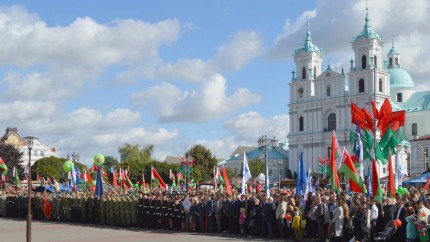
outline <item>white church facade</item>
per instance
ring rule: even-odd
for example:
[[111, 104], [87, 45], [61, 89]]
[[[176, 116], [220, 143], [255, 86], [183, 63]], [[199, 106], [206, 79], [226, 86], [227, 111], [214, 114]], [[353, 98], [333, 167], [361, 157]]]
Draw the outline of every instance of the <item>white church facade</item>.
[[[405, 126], [401, 128], [407, 141], [430, 133], [430, 126], [426, 126], [424, 122], [430, 118], [430, 113], [427, 108], [430, 104], [430, 92], [416, 92], [412, 78], [401, 66], [400, 54], [393, 45], [388, 52], [384, 52], [384, 38], [372, 30], [367, 13], [366, 14], [364, 29], [359, 35], [353, 37], [352, 46], [355, 57], [351, 59], [348, 73], [333, 71], [329, 64], [327, 68], [322, 67], [324, 54], [322, 50], [312, 43], [309, 23], [304, 45], [294, 51], [293, 55], [297, 70], [292, 72], [292, 79], [290, 83], [289, 122], [290, 131], [288, 135], [289, 151], [289, 166], [292, 171], [297, 171], [300, 151], [304, 153], [305, 166], [317, 172], [318, 157], [328, 156], [331, 145], [332, 130], [334, 129], [341, 148], [346, 147], [352, 154], [352, 145], [350, 141], [350, 131], [355, 129], [355, 125], [351, 123], [351, 114], [350, 107], [352, 102], [371, 111], [371, 98], [375, 99], [378, 109], [387, 97], [391, 100], [393, 111], [406, 110]], [[402, 160], [403, 174], [419, 172], [414, 167], [423, 167], [423, 164], [415, 165], [411, 155], [410, 142], [404, 142], [396, 148]], [[380, 178], [388, 174], [386, 166], [380, 165], [379, 170]]]

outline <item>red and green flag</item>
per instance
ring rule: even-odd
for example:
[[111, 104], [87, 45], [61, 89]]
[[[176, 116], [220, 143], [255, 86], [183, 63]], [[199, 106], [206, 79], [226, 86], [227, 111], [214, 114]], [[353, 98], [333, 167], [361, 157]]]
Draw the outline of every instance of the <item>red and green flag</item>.
[[156, 168], [151, 167], [151, 180], [157, 179], [159, 182], [160, 188], [162, 188], [166, 189], [167, 187], [165, 183], [161, 177], [155, 169]]
[[332, 136], [332, 140], [330, 156], [330, 166], [331, 174], [330, 179], [331, 189], [337, 192], [340, 192], [341, 190], [339, 179], [337, 171], [336, 158], [340, 156], [340, 149], [334, 130], [333, 131]]
[[350, 178], [349, 179], [350, 192], [357, 192], [366, 194], [367, 192], [366, 187], [361, 178], [351, 158], [351, 157], [346, 149], [344, 149], [344, 153], [343, 156], [344, 160], [339, 171], [344, 173], [346, 177]]
[[382, 201], [382, 196], [384, 192], [380, 185], [379, 178], [376, 161], [377, 160], [373, 159], [372, 166], [372, 179], [371, 177], [372, 185], [372, 198], [373, 198], [378, 201]]
[[395, 192], [394, 175], [392, 161], [391, 153], [389, 153], [388, 162], [388, 178], [387, 193], [388, 197], [392, 197], [391, 198], [395, 197]]
[[5, 163], [1, 157], [0, 158], [0, 174], [5, 175], [7, 174], [8, 170], [8, 169]]
[[13, 173], [14, 183], [15, 184], [17, 188], [21, 188], [21, 183], [19, 179], [18, 172], [18, 168], [17, 170], [15, 166], [13, 169]]

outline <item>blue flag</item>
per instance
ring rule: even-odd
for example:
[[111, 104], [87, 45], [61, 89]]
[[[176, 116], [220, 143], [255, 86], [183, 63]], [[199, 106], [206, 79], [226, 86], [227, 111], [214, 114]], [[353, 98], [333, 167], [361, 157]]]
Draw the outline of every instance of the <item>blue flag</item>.
[[368, 180], [367, 178], [368, 182], [367, 191], [368, 191], [367, 195], [368, 197], [372, 197], [372, 182], [370, 172], [370, 167], [368, 167]]
[[81, 172], [78, 166], [76, 164], [74, 168], [75, 170], [75, 176], [76, 184], [79, 184], [81, 180], [80, 178]]
[[297, 184], [296, 195], [300, 196], [303, 195], [306, 189], [307, 183], [307, 178], [306, 173], [303, 156], [303, 152], [301, 152], [300, 155], [300, 159], [298, 168], [297, 179]]
[[103, 186], [101, 174], [101, 168], [102, 167], [98, 166], [97, 176], [97, 180], [96, 185], [95, 193], [100, 200], [103, 194]]

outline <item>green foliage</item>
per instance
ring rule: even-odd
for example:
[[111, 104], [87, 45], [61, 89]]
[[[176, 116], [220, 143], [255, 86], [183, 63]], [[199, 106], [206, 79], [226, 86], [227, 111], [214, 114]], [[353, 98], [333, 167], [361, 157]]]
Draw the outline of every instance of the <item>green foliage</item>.
[[265, 162], [258, 158], [255, 159], [251, 160], [248, 163], [249, 168], [252, 175], [252, 176], [256, 177], [257, 176], [261, 173], [263, 173], [264, 175], [265, 169]]
[[227, 169], [226, 167], [226, 172], [229, 179], [230, 180], [235, 177], [238, 177], [238, 174], [236, 170], [230, 167], [228, 167]]
[[[13, 167], [17, 167], [19, 176], [21, 179], [25, 176], [23, 174], [24, 170], [24, 169], [21, 165], [22, 161], [23, 153], [19, 151], [20, 150], [13, 145], [12, 144], [0, 143], [0, 156], [3, 160], [8, 168], [8, 171], [7, 176], [11, 177], [12, 179]], [[28, 157], [24, 158], [28, 161]]]
[[200, 144], [197, 144], [192, 147], [186, 154], [187, 157], [192, 157], [195, 161], [194, 171], [191, 177], [195, 179], [196, 183], [197, 182], [208, 180], [213, 178], [213, 168], [217, 165], [217, 161], [216, 157], [212, 155], [211, 151], [204, 146]]
[[133, 162], [140, 163], [147, 163], [151, 162], [151, 158], [153, 151], [154, 146], [152, 145], [148, 145], [141, 149], [140, 149], [139, 145], [133, 145], [126, 143], [125, 142], [124, 146], [118, 148], [119, 153], [121, 158], [120, 158], [122, 163], [126, 162], [129, 163]]
[[[48, 177], [58, 179], [63, 182], [67, 177], [68, 174], [63, 170], [63, 163], [68, 160], [64, 158], [57, 158], [52, 156], [50, 157], [45, 157], [36, 161], [33, 165], [32, 168], [32, 180], [36, 180], [37, 178], [37, 174], [38, 172], [39, 176], [44, 178]], [[82, 174], [84, 170], [88, 170], [87, 166], [83, 164], [78, 162], [74, 162], [74, 165], [78, 167]]]
[[107, 172], [111, 172], [110, 171], [112, 167], [119, 167], [119, 161], [115, 158], [111, 156], [105, 156], [105, 161], [103, 165], [103, 167]]

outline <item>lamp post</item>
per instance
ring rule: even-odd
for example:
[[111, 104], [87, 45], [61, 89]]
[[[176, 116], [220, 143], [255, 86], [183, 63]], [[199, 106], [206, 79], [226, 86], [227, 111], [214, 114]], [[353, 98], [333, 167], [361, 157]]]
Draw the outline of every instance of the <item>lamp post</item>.
[[278, 170], [278, 190], [280, 191], [281, 186], [280, 183], [280, 167], [283, 163], [283, 161], [281, 160], [277, 160], [274, 164], [274, 166], [277, 166]]
[[266, 171], [265, 179], [265, 183], [266, 197], [270, 197], [269, 186], [268, 173], [267, 154], [267, 149], [276, 147], [278, 140], [275, 139], [275, 136], [273, 139], [267, 138], [267, 135], [264, 135], [259, 138], [257, 142], [261, 153], [262, 150], [264, 150], [265, 167]]
[[416, 144], [421, 147], [423, 153], [424, 161], [424, 171], [428, 170], [427, 169], [426, 164], [427, 151], [429, 150], [425, 149], [424, 148], [424, 147], [418, 143]]
[[31, 210], [31, 190], [32, 186], [31, 179], [31, 151], [33, 147], [33, 139], [32, 137], [28, 137], [26, 140], [26, 142], [29, 154], [28, 168], [28, 172], [27, 189], [28, 187], [27, 202], [28, 209], [27, 218], [27, 229], [26, 234], [27, 242], [31, 242], [31, 223], [32, 219]]

